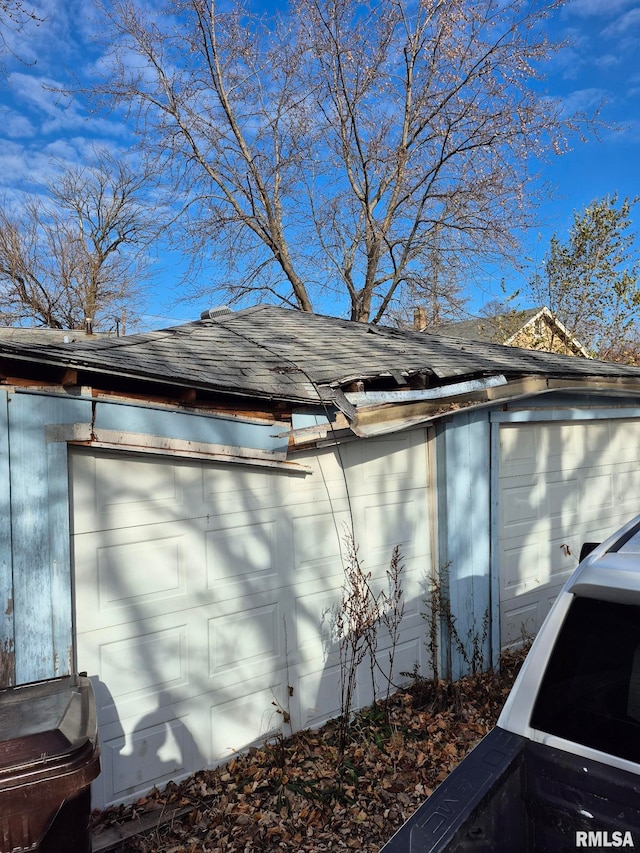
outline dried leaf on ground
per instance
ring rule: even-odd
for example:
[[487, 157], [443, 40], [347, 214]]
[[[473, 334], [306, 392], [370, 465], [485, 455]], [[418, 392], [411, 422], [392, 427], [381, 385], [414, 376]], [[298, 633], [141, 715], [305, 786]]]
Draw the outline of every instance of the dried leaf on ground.
[[[320, 730], [299, 732], [289, 739], [251, 749], [219, 768], [198, 773], [178, 785], [171, 783], [161, 792], [156, 791], [132, 805], [114, 808], [93, 814], [94, 838], [114, 826], [124, 828], [134, 818], [157, 813], [158, 821], [154, 829], [118, 843], [118, 853], [257, 853], [276, 850], [291, 853], [358, 850], [367, 853], [376, 852], [466, 754], [494, 725], [524, 656], [522, 653], [505, 657], [499, 673], [485, 673], [465, 678], [455, 684], [420, 680], [391, 697], [386, 704], [377, 704], [356, 715], [342, 762], [338, 758], [338, 725], [329, 723]], [[163, 816], [177, 809], [180, 813], [169, 822], [163, 822]]]

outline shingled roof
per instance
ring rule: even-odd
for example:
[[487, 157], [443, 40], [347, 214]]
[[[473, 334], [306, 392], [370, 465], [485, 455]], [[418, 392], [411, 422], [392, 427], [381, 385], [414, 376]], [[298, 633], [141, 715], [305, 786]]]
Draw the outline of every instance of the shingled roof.
[[173, 328], [117, 338], [87, 338], [56, 345], [39, 345], [0, 341], [0, 368], [7, 376], [7, 363], [52, 366], [77, 369], [87, 385], [99, 375], [203, 390], [221, 393], [298, 402], [318, 402], [318, 388], [352, 390], [355, 382], [363, 389], [384, 389], [400, 391], [408, 387], [431, 388], [470, 379], [501, 375], [507, 378], [540, 377], [570, 380], [627, 380], [640, 386], [640, 368], [488, 343], [471, 341], [460, 337], [428, 334], [354, 322], [271, 306], [263, 305], [239, 311], [229, 311]]
[[[466, 320], [446, 323], [433, 327], [430, 331], [436, 334], [452, 335], [472, 341], [481, 341], [558, 352], [585, 357], [589, 357], [589, 353], [580, 342], [546, 306], [520, 310], [515, 309], [492, 317], [473, 317]], [[546, 328], [546, 333], [538, 330]]]

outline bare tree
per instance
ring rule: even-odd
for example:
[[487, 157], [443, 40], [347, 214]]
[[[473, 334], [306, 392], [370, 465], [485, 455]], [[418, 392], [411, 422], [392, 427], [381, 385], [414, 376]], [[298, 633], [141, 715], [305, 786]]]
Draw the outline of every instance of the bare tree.
[[126, 164], [102, 155], [95, 167], [65, 169], [60, 176], [46, 187], [47, 195], [25, 196], [17, 209], [0, 206], [0, 322], [9, 325], [27, 321], [57, 329], [81, 328], [88, 317], [96, 328], [111, 329], [125, 312], [130, 323], [135, 321], [143, 292], [148, 263], [146, 250], [154, 231], [153, 216], [144, 199], [148, 175], [138, 174]]
[[28, 7], [22, 0], [0, 0], [0, 32], [4, 26], [10, 26], [21, 27], [29, 21], [38, 21], [40, 20], [33, 10]]
[[173, 0], [163, 12], [144, 11], [135, 0], [115, 0], [103, 6], [110, 25], [111, 65], [95, 92], [114, 107], [124, 107], [137, 121], [142, 145], [174, 179], [185, 202], [184, 246], [198, 259], [215, 257], [225, 279], [220, 288], [232, 300], [257, 291], [310, 312], [327, 293], [353, 320], [377, 322], [424, 283], [435, 251], [446, 249], [449, 265], [466, 270], [481, 256], [484, 260], [512, 258], [517, 246], [517, 229], [530, 223], [531, 158], [563, 150], [567, 133], [578, 128], [584, 117], [567, 118], [553, 98], [541, 96], [536, 70], [556, 47], [545, 38], [542, 21], [558, 4], [523, 0], [390, 0], [381, 4], [348, 0], [295, 0], [286, 15], [258, 17], [237, 0], [218, 8], [212, 0]]
[[35, 12], [21, 0], [0, 0], [0, 54], [6, 50], [11, 51], [7, 41], [6, 35], [9, 30], [12, 30], [16, 33], [22, 33], [25, 27], [29, 22], [38, 24], [42, 22]]

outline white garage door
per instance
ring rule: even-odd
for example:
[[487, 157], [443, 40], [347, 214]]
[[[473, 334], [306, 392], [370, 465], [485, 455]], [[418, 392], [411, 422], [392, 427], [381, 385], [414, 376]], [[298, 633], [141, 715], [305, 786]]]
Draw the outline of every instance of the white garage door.
[[[335, 647], [331, 645], [329, 609], [339, 601], [343, 578], [340, 554], [351, 513], [361, 534], [362, 558], [375, 577], [383, 576], [394, 544], [401, 544], [406, 567], [407, 612], [395, 672], [409, 671], [423, 656], [423, 621], [419, 614], [420, 580], [429, 562], [425, 434], [419, 431], [390, 442], [357, 443], [340, 451], [348, 472], [350, 502], [346, 498], [343, 475], [334, 450], [322, 452], [322, 465], [310, 458], [312, 473], [303, 476], [269, 469], [77, 450], [71, 453], [77, 668], [93, 677], [97, 698], [103, 769], [93, 794], [97, 806], [134, 799], [151, 788], [229, 758], [235, 752], [281, 728], [286, 716], [294, 729], [312, 725], [340, 712], [340, 676]], [[371, 701], [364, 688], [356, 698], [361, 705]]]
[[577, 564], [581, 544], [585, 541], [601, 541], [640, 511], [640, 422], [633, 420], [604, 420], [600, 421], [500, 425], [499, 490], [499, 562], [501, 606], [501, 640], [504, 647], [536, 632], [562, 586]]

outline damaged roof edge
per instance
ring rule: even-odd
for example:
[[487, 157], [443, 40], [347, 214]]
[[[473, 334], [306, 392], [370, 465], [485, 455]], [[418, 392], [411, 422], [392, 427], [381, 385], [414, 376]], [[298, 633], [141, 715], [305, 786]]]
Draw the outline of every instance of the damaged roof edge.
[[[61, 359], [56, 356], [47, 357], [41, 353], [35, 354], [11, 351], [10, 358], [18, 362], [34, 364], [56, 368], [64, 367], [84, 373], [86, 380], [80, 384], [90, 384], [97, 377], [103, 376], [133, 382], [152, 383], [157, 387], [173, 388], [179, 390], [188, 389], [205, 393], [224, 394], [245, 399], [254, 399], [273, 402], [286, 402], [304, 404], [323, 402], [319, 389], [311, 380], [283, 389], [260, 387], [239, 388], [236, 384], [212, 381], [206, 382], [195, 380], [187, 376], [175, 377], [158, 374], [157, 368], [145, 370], [139, 366], [130, 370], [115, 368], [102, 364], [93, 364], [80, 358]], [[148, 383], [145, 387], [149, 389]]]
[[401, 391], [344, 392], [348, 402], [356, 407], [393, 403], [415, 402], [446, 399], [462, 396], [492, 388], [505, 385], [509, 382], [503, 374], [479, 379], [445, 385], [428, 389]]
[[[529, 376], [491, 385], [487, 383], [483, 389], [474, 390], [466, 394], [444, 394], [438, 398], [401, 401], [399, 391], [396, 395], [396, 403], [384, 402], [357, 407], [355, 416], [349, 419], [351, 431], [357, 436], [363, 438], [392, 433], [447, 417], [463, 409], [472, 409], [476, 410], [493, 406], [501, 401], [513, 404], [537, 396], [542, 396], [561, 391], [567, 393], [603, 392], [611, 395], [628, 397], [631, 391], [640, 401], [640, 381], [631, 382], [625, 378], [611, 379], [557, 379]], [[437, 389], [445, 392], [447, 388]], [[448, 386], [451, 390], [457, 386]]]

